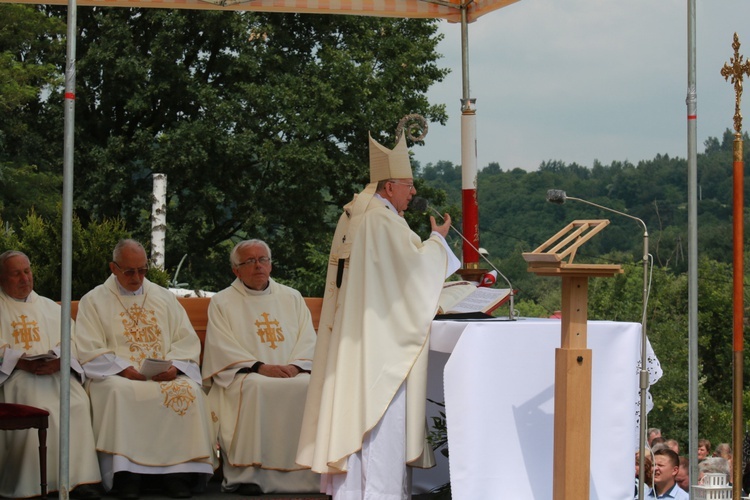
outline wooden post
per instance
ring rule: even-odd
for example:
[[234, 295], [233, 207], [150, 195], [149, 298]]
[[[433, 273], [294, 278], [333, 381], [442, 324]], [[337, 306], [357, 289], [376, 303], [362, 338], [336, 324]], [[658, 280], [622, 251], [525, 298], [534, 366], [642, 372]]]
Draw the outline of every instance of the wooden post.
[[590, 472], [592, 353], [587, 347], [587, 319], [588, 281], [590, 277], [609, 277], [623, 272], [619, 265], [592, 265], [572, 263], [578, 247], [609, 224], [609, 220], [586, 220], [573, 222], [531, 253], [523, 253], [524, 258], [529, 264], [529, 271], [544, 276], [558, 276], [562, 278], [562, 295], [561, 346], [555, 352], [554, 450], [553, 477], [553, 500], [584, 500], [589, 498]]

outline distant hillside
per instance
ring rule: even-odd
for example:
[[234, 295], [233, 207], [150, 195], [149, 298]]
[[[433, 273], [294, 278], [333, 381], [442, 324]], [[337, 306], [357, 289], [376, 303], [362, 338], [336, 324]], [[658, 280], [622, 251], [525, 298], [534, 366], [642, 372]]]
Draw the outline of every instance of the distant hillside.
[[[642, 253], [642, 231], [636, 222], [574, 201], [561, 205], [546, 202], [547, 189], [563, 189], [570, 195], [622, 211], [644, 220], [648, 227], [655, 264], [679, 273], [687, 269], [687, 160], [658, 154], [654, 159], [640, 161], [637, 165], [627, 162], [614, 162], [609, 165], [595, 164], [591, 168], [555, 161], [544, 162], [535, 172], [520, 169], [504, 170], [495, 162], [478, 171], [478, 191], [481, 246], [488, 250], [493, 259], [502, 260], [513, 254], [532, 250], [574, 219], [609, 218], [611, 223], [604, 232], [585, 245], [585, 253], [593, 257], [615, 252], [631, 254], [634, 261], [640, 260]], [[721, 262], [731, 262], [732, 234], [732, 160], [733, 134], [727, 129], [721, 141], [710, 137], [705, 144], [705, 153], [698, 156], [698, 188], [699, 254]], [[461, 167], [448, 161], [418, 167], [418, 175], [428, 187], [446, 190], [449, 205], [461, 206]], [[456, 226], [460, 228], [460, 213], [452, 213]], [[746, 147], [745, 163], [750, 159], [750, 153]], [[745, 192], [750, 183], [745, 180]]]

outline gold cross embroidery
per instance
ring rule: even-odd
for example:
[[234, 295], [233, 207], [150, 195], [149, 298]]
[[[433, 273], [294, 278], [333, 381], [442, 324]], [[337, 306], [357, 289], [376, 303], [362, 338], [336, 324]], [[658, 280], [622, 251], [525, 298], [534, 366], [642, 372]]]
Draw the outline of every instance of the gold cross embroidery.
[[129, 309], [123, 306], [124, 312], [120, 313], [121, 320], [123, 327], [123, 333], [127, 340], [131, 354], [130, 361], [140, 366], [143, 360], [147, 358], [162, 358], [162, 344], [161, 339], [162, 333], [153, 310], [149, 310], [137, 304], [133, 304]]
[[35, 321], [31, 321], [27, 322], [27, 316], [21, 314], [20, 321], [15, 321], [10, 324], [14, 329], [12, 334], [17, 344], [24, 343], [24, 350], [30, 349], [31, 343], [40, 341], [40, 337], [38, 323]]
[[743, 62], [743, 56], [739, 54], [740, 42], [737, 34], [735, 32], [732, 45], [734, 52], [734, 57], [730, 59], [730, 63], [726, 63], [721, 70], [721, 75], [728, 81], [731, 77], [731, 82], [734, 87], [736, 95], [734, 121], [734, 126], [736, 134], [741, 135], [742, 123], [742, 116], [740, 110], [740, 105], [742, 93], [742, 89], [743, 75], [747, 74], [750, 78], [750, 60]]
[[262, 343], [269, 343], [269, 347], [274, 350], [279, 346], [275, 343], [285, 341], [282, 329], [277, 320], [270, 321], [268, 313], [262, 313], [261, 315], [264, 319], [264, 321], [255, 320], [255, 324], [258, 329], [257, 333]]

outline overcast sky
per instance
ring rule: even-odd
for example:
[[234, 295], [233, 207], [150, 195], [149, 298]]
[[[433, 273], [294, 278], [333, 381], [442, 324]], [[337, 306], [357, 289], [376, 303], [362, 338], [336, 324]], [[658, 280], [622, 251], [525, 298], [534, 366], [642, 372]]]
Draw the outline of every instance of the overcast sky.
[[[556, 160], [591, 167], [596, 159], [607, 166], [613, 161], [651, 160], [658, 154], [687, 158], [687, 0], [521, 0], [515, 4], [489, 14], [469, 25], [469, 72], [471, 97], [477, 98], [477, 144], [479, 169], [495, 161], [505, 170], [519, 167], [533, 172], [543, 161]], [[745, 61], [750, 55], [750, 0], [696, 0], [697, 51], [697, 144], [699, 154], [707, 137], [721, 137], [725, 129], [733, 127], [734, 95], [733, 86], [720, 75], [721, 68], [733, 56], [732, 37], [737, 32]], [[450, 75], [427, 93], [432, 103], [446, 103], [449, 118], [446, 126], [431, 123], [425, 145], [411, 148], [422, 165], [444, 160], [460, 165], [460, 100], [462, 96], [460, 34], [460, 25], [441, 21], [440, 31], [446, 36], [437, 48], [444, 56], [440, 65], [453, 69]], [[743, 129], [750, 130], [750, 80], [747, 76], [742, 109], [746, 111]]]

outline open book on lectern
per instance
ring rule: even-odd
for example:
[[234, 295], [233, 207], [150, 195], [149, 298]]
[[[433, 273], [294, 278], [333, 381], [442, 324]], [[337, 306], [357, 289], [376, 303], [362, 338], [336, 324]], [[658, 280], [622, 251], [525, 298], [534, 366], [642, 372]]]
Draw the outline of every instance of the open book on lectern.
[[454, 281], [445, 283], [438, 302], [438, 310], [436, 319], [448, 319], [457, 317], [467, 319], [472, 317], [481, 318], [491, 317], [491, 313], [500, 306], [510, 299], [511, 289], [500, 289], [484, 287], [478, 287], [469, 281]]

